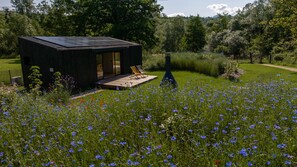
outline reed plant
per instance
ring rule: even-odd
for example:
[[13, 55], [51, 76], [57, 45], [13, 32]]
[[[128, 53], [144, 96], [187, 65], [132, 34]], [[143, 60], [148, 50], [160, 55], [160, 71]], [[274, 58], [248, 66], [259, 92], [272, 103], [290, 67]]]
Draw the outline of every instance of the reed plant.
[[[171, 56], [171, 69], [174, 70], [181, 71], [179, 70], [186, 71], [196, 72], [211, 76], [216, 77], [223, 74], [225, 70], [225, 68], [228, 63], [228, 59], [222, 55], [210, 53], [192, 53], [188, 52], [190, 53], [172, 53]], [[165, 60], [164, 55], [160, 54], [162, 55], [149, 55], [145, 56], [144, 67], [146, 67], [146, 69], [155, 71], [156, 70], [164, 70], [165, 68]]]

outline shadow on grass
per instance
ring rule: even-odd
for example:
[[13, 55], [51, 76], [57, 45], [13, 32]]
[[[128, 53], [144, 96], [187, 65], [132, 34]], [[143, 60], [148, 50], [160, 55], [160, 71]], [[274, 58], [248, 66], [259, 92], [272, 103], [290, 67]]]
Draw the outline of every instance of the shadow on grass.
[[19, 59], [12, 59], [11, 62], [10, 60], [8, 64], [21, 64], [21, 60]]

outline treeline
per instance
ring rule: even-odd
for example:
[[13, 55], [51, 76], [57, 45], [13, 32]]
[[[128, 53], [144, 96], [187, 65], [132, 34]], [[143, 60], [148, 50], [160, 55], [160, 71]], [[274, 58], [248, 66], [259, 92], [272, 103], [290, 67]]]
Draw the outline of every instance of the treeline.
[[297, 3], [293, 0], [258, 0], [253, 3], [248, 4], [234, 16], [226, 15], [218, 15], [214, 17], [202, 18], [198, 16], [169, 18], [162, 14], [162, 6], [158, 5], [156, 0], [123, 0], [119, 1], [115, 0], [52, 0], [50, 4], [43, 0], [40, 4], [34, 5], [33, 0], [11, 0], [15, 11], [5, 10], [0, 14], [0, 54], [8, 54], [17, 53], [17, 37], [24, 35], [87, 36], [108, 36], [136, 42], [142, 44], [145, 49], [152, 52], [162, 52], [166, 51], [177, 52], [191, 51], [196, 52], [203, 50], [219, 53], [239, 59], [240, 58], [249, 58], [252, 64], [257, 58], [260, 63], [265, 59], [277, 61], [287, 60], [293, 63], [297, 62], [297, 46]]
[[114, 0], [52, 0], [50, 4], [45, 0], [38, 4], [34, 4], [33, 0], [10, 0], [14, 10], [5, 9], [0, 14], [0, 54], [17, 54], [17, 37], [20, 36], [43, 35], [52, 36], [109, 36], [125, 40], [137, 42], [142, 44], [144, 48], [149, 49], [153, 47], [157, 44], [158, 40], [155, 35], [156, 21], [156, 17], [159, 17], [162, 7], [158, 5], [156, 0], [120, 0], [122, 1]]
[[232, 17], [224, 15], [217, 18], [206, 21], [206, 27], [208, 27], [207, 34], [208, 50], [215, 52], [223, 53], [227, 55], [232, 55], [236, 58], [249, 58], [251, 63], [253, 63], [256, 57], [262, 64], [263, 58], [267, 58], [271, 64], [272, 61], [280, 61], [286, 59], [294, 64], [296, 61], [297, 45], [297, 14], [297, 3], [293, 0], [259, 0], [252, 3], [248, 4], [236, 15]]

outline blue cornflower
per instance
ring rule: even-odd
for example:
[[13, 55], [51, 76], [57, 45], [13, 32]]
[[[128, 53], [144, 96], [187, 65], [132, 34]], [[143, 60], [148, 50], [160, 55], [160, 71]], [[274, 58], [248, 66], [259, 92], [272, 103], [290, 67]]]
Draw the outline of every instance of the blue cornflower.
[[222, 130], [222, 133], [226, 134], [228, 132], [226, 130]]
[[104, 157], [100, 155], [96, 155], [95, 158], [99, 160], [102, 160], [103, 158]]
[[266, 164], [268, 166], [272, 163], [269, 161], [267, 161]]
[[248, 166], [252, 166], [254, 165], [250, 162], [248, 162]]
[[123, 141], [123, 142], [118, 143], [123, 146], [127, 144], [127, 142]]
[[282, 149], [286, 147], [286, 144], [280, 143], [282, 144], [278, 144], [277, 147], [277, 148]]
[[95, 167], [95, 165], [94, 164], [90, 164], [89, 167]]
[[202, 135], [201, 136], [200, 135], [201, 139], [206, 139], [206, 136]]
[[0, 156], [1, 158], [4, 154], [4, 152], [0, 152]]
[[129, 158], [127, 161], [128, 166], [131, 166], [133, 164], [133, 160], [132, 162]]
[[176, 167], [176, 165], [172, 163], [171, 162], [170, 167]]
[[291, 161], [285, 161], [285, 165], [291, 165], [292, 164]]
[[175, 141], [176, 139], [175, 135], [174, 137], [173, 135], [171, 138], [171, 141]]
[[113, 163], [108, 164], [108, 166], [114, 167], [115, 165], [116, 167], [116, 163], [113, 162]]
[[243, 150], [239, 150], [241, 151], [238, 153], [245, 157], [249, 156], [248, 155], [248, 154], [245, 148], [241, 149]]
[[197, 124], [198, 122], [198, 120], [193, 120], [192, 122], [193, 124]]
[[232, 162], [227, 162], [225, 166], [226, 167], [231, 167], [232, 166]]
[[92, 130], [94, 128], [91, 126], [92, 125], [88, 126], [88, 130]]
[[71, 148], [70, 150], [69, 148], [69, 152], [72, 153], [75, 151]]
[[272, 132], [271, 131], [272, 139], [273, 140], [277, 140], [277, 139], [276, 135]]
[[231, 143], [234, 144], [237, 142], [237, 138], [235, 137], [234, 137], [228, 141]]
[[254, 129], [256, 125], [255, 124], [252, 124], [252, 126], [251, 124], [249, 128], [251, 129]]
[[173, 156], [169, 154], [168, 156], [167, 154], [167, 159], [172, 159]]
[[75, 141], [71, 141], [71, 145], [74, 147], [76, 147], [76, 142]]
[[76, 136], [77, 134], [77, 132], [72, 132], [71, 134], [72, 136]]
[[176, 109], [172, 110], [172, 112], [177, 113], [178, 111], [179, 110]]
[[281, 127], [280, 126], [275, 124], [274, 127], [276, 129], [281, 129]]
[[133, 165], [138, 166], [136, 165], [140, 165], [140, 162], [135, 161], [134, 163], [133, 161]]

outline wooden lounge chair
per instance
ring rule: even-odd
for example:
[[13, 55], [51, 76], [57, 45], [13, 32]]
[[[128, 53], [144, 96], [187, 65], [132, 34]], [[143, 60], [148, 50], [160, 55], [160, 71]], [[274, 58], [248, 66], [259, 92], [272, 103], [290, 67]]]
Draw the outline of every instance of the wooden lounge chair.
[[146, 73], [143, 69], [141, 65], [136, 65], [136, 67], [141, 74], [146, 77], [148, 76], [143, 75]]
[[142, 75], [140, 71], [134, 66], [130, 66], [131, 70], [132, 70], [132, 74], [134, 74], [131, 76], [136, 76], [134, 77], [138, 78], [138, 76], [142, 77]]

